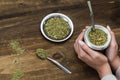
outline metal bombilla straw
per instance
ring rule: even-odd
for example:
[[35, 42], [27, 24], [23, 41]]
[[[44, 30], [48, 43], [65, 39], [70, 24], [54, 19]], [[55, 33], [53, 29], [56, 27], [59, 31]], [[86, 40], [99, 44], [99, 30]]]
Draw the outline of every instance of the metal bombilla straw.
[[95, 29], [95, 23], [94, 16], [91, 4], [90, 0], [88, 1], [87, 2], [90, 12], [90, 15], [92, 23], [92, 27], [91, 30], [94, 31]]

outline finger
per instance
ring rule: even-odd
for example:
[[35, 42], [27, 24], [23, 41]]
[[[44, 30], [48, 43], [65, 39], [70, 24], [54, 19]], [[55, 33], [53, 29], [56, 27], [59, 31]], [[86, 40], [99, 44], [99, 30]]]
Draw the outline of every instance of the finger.
[[77, 54], [78, 56], [78, 53], [81, 51], [79, 51], [77, 43], [75, 41], [74, 47], [75, 51]]
[[75, 41], [74, 47], [77, 54], [77, 56], [80, 52], [81, 47], [78, 46], [80, 45], [76, 42]]
[[90, 55], [87, 54], [84, 50], [80, 49], [80, 54], [78, 54], [78, 58], [85, 62], [85, 63], [89, 63], [91, 60], [92, 59]]
[[83, 41], [79, 41], [79, 44], [83, 50], [87, 53], [89, 54], [87, 55], [89, 55], [94, 58], [94, 57], [98, 56], [98, 52], [95, 51], [89, 48]]
[[116, 40], [114, 32], [111, 31], [110, 33], [111, 35], [111, 42], [113, 43], [117, 43]]
[[81, 33], [76, 40], [78, 43], [78, 40], [83, 40], [84, 34], [86, 30], [87, 29], [91, 26], [86, 26], [85, 29], [83, 29]]
[[87, 29], [91, 26], [86, 26], [86, 30]]
[[108, 29], [110, 33], [112, 38], [112, 42], [115, 41], [116, 41], [115, 34], [114, 36], [114, 32], [112, 32], [110, 27], [108, 25], [107, 28]]
[[76, 40], [77, 43], [79, 40], [83, 40], [84, 35], [85, 31], [85, 30], [84, 28]]
[[117, 43], [116, 40], [115, 35], [113, 31], [111, 31], [111, 29], [108, 25], [107, 28], [109, 31], [111, 35], [111, 44], [113, 44]]
[[107, 25], [107, 28], [110, 32], [111, 30], [111, 29], [109, 25]]
[[84, 37], [84, 34], [86, 30], [87, 29], [91, 26], [86, 26], [86, 28], [82, 30], [81, 34], [80, 34], [76, 40], [77, 43], [80, 39], [82, 41]]
[[81, 46], [77, 43], [76, 42], [76, 47], [75, 47], [77, 51], [78, 57], [80, 59], [86, 63], [89, 63], [87, 62], [91, 61], [91, 56], [87, 54], [84, 50], [82, 50]]

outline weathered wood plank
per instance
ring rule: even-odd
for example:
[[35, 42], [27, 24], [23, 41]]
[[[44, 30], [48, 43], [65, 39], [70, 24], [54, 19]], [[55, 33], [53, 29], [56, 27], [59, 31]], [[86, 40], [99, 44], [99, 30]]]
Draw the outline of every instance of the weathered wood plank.
[[[13, 62], [15, 57], [14, 56], [12, 52], [11, 48], [7, 47], [10, 40], [16, 40], [20, 41], [22, 45], [26, 50], [25, 54], [19, 59], [21, 59], [21, 63], [22, 69], [23, 69], [25, 74], [21, 80], [28, 80], [26, 79], [33, 80], [74, 80], [81, 80], [79, 79], [86, 80], [98, 80], [99, 78], [96, 72], [81, 61], [79, 60], [78, 59], [74, 51], [73, 46], [75, 40], [81, 31], [86, 25], [90, 25], [91, 23], [89, 15], [89, 11], [86, 3], [85, 0], [33, 0], [0, 0], [0, 63], [1, 61], [0, 68], [0, 80], [10, 80], [10, 79], [12, 75], [11, 75], [14, 71], [14, 66]], [[72, 20], [74, 24], [74, 33], [71, 38], [67, 41], [62, 43], [53, 43], [45, 39], [40, 32], [39, 28], [40, 23], [43, 18], [43, 17], [52, 12], [58, 12], [63, 13], [69, 16]], [[110, 25], [115, 34], [119, 45], [120, 43], [120, 13], [120, 1], [118, 0], [92, 0], [93, 9], [95, 14], [95, 18], [96, 24], [100, 24], [104, 26], [108, 24]], [[49, 56], [55, 58], [52, 56], [56, 53], [58, 53], [63, 56], [59, 59], [55, 59], [57, 60], [62, 64], [70, 69], [73, 73], [72, 75], [67, 74], [62, 71], [50, 62], [46, 60], [44, 61], [41, 60], [36, 57], [35, 52], [36, 48], [42, 48], [46, 49], [50, 52]]]

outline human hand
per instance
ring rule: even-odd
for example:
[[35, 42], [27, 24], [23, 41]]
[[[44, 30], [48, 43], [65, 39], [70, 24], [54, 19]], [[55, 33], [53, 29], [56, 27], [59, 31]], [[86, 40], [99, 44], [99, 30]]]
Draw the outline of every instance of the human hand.
[[120, 59], [118, 55], [118, 46], [117, 42], [115, 38], [114, 32], [112, 31], [111, 30], [109, 26], [107, 26], [107, 28], [109, 31], [111, 35], [111, 41], [110, 45], [106, 50], [106, 54], [111, 65], [116, 72], [117, 69], [120, 65]]
[[76, 40], [76, 42], [74, 44], [74, 48], [77, 54], [79, 59], [80, 59], [91, 67], [95, 69], [98, 73], [101, 78], [109, 74], [112, 74], [110, 66], [108, 63], [107, 57], [105, 57], [102, 53], [95, 51], [91, 49], [81, 40], [83, 40], [84, 32], [85, 34], [85, 29], [84, 29]]

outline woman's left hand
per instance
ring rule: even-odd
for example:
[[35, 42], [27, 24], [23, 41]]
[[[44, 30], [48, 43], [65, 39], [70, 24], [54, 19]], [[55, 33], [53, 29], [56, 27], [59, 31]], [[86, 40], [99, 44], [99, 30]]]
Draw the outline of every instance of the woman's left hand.
[[79, 36], [76, 40], [74, 44], [74, 48], [77, 54], [79, 59], [80, 59], [91, 67], [95, 69], [99, 74], [101, 78], [109, 74], [112, 74], [110, 66], [108, 63], [107, 57], [102, 54], [102, 53], [95, 51], [91, 49], [83, 42], [83, 38], [85, 31], [85, 29], [83, 29], [83, 30]]

